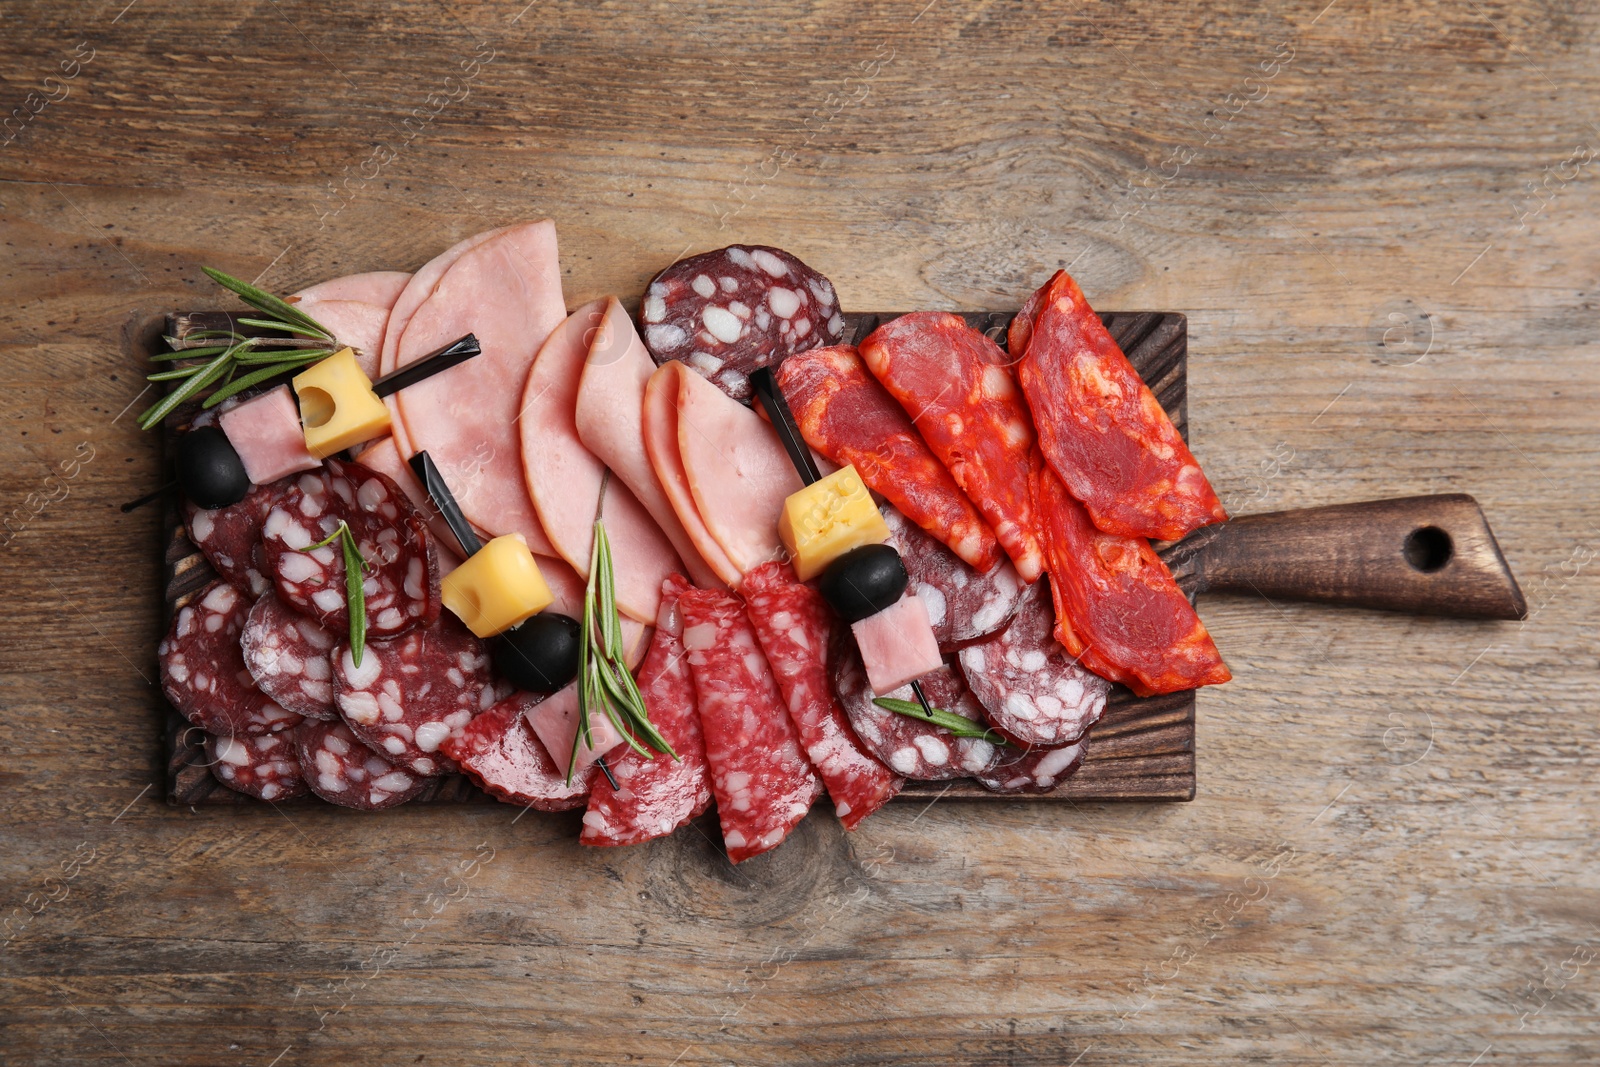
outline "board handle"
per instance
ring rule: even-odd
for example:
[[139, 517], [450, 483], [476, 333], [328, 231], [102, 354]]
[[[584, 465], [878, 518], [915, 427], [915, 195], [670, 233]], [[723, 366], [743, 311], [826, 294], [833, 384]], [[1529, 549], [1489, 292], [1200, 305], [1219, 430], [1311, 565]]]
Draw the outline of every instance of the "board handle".
[[1478, 504], [1469, 494], [1450, 494], [1363, 502], [1245, 516], [1197, 532], [1161, 552], [1183, 587], [1192, 594], [1207, 590], [1466, 618], [1521, 619], [1527, 616], [1526, 601]]

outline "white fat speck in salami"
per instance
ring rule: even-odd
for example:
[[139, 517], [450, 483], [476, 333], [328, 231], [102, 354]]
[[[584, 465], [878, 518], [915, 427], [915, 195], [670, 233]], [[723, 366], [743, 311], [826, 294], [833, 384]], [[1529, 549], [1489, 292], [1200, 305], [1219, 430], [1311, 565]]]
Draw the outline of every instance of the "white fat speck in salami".
[[363, 582], [369, 639], [382, 640], [431, 623], [440, 615], [437, 566], [424, 520], [395, 481], [357, 463], [328, 459], [323, 469], [302, 475], [286, 488], [267, 514], [260, 529], [267, 567], [282, 603], [340, 634], [349, 626], [343, 555], [337, 542], [309, 551], [300, 550], [331, 535], [344, 520], [354, 534], [360, 553], [370, 567]]
[[587, 802], [591, 781], [600, 773], [592, 766], [569, 782], [540, 742], [528, 722], [525, 714], [545, 699], [544, 695], [517, 691], [473, 719], [465, 728], [446, 739], [441, 747], [477, 785], [502, 801], [545, 811], [559, 811], [582, 807]]
[[981, 785], [992, 792], [1008, 794], [1044, 793], [1051, 791], [1080, 767], [1083, 755], [1083, 742], [1055, 747], [1006, 747], [1000, 761], [990, 770], [976, 776]]
[[1111, 684], [1080, 665], [1054, 638], [1055, 617], [1046, 576], [1028, 589], [1016, 616], [1002, 632], [960, 650], [959, 660], [965, 679], [995, 727], [1025, 745], [1061, 746], [1079, 740], [1102, 715]]
[[302, 777], [311, 792], [330, 803], [349, 808], [372, 811], [390, 808], [410, 800], [426, 786], [427, 778], [409, 772], [363, 744], [344, 722], [307, 721], [298, 731], [297, 753]]
[[260, 689], [286, 709], [308, 718], [331, 719], [338, 717], [333, 702], [331, 652], [337, 640], [336, 636], [313, 619], [289, 608], [270, 591], [250, 609], [240, 640], [245, 665]]
[[245, 665], [240, 640], [251, 604], [246, 594], [220, 580], [210, 585], [177, 612], [167, 635], [158, 647], [163, 691], [170, 703], [184, 716], [209, 733], [221, 736], [270, 733], [288, 729], [301, 722], [302, 716], [284, 708], [259, 689]]
[[306, 794], [308, 789], [302, 777], [297, 752], [299, 726], [281, 732], [255, 735], [218, 736], [208, 735], [205, 744], [208, 763], [215, 778], [229, 788], [266, 801], [290, 800]]
[[924, 602], [941, 651], [948, 653], [1003, 629], [1017, 612], [1027, 588], [1009, 560], [1002, 558], [988, 573], [981, 573], [898, 511], [886, 506], [882, 510], [891, 534], [890, 544], [899, 551], [910, 581], [910, 589]]
[[846, 324], [834, 309], [834, 290], [828, 280], [787, 252], [771, 247], [731, 246], [678, 261], [656, 277], [648, 287], [643, 305], [644, 340], [655, 362], [682, 359], [734, 399], [743, 401], [752, 394], [747, 376], [757, 368], [776, 365], [789, 355], [818, 346], [839, 343]]
[[[858, 737], [867, 750], [899, 774], [917, 780], [945, 780], [984, 773], [1000, 759], [1000, 749], [979, 738], [959, 738], [938, 727], [875, 705], [858, 650], [846, 629], [834, 642], [832, 657], [835, 689]], [[984, 723], [983, 711], [957, 671], [948, 665], [919, 678], [931, 706]], [[915, 702], [915, 696], [909, 684], [886, 695], [892, 698]]]
[[189, 538], [200, 550], [222, 578], [252, 598], [258, 598], [271, 587], [270, 571], [262, 545], [262, 526], [269, 512], [292, 482], [290, 477], [261, 486], [254, 486], [242, 500], [226, 507], [210, 510], [198, 508], [187, 500], [183, 501], [183, 514]]
[[[457, 768], [445, 753], [447, 740], [467, 726], [482, 709], [485, 689], [498, 685], [492, 679], [486, 647], [451, 614], [444, 614], [430, 627], [409, 632], [396, 639], [368, 643], [360, 666], [355, 665], [348, 646], [341, 642], [333, 652], [334, 704], [353, 732], [367, 745], [386, 754], [396, 766], [423, 777], [452, 772]], [[497, 698], [507, 695], [509, 689], [492, 694]]]

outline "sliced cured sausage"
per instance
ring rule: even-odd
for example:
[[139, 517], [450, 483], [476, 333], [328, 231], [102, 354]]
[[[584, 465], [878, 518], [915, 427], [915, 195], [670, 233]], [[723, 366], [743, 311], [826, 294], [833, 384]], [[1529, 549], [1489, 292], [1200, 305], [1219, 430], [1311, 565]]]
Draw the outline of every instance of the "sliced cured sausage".
[[693, 546], [696, 555], [718, 580], [701, 584], [706, 588], [738, 585], [742, 574], [715, 539], [699, 513], [685, 470], [680, 451], [678, 402], [682, 380], [691, 374], [678, 362], [669, 362], [657, 370], [647, 382], [642, 414], [646, 453], [671, 505]]
[[824, 787], [801, 748], [796, 732], [738, 597], [717, 591], [689, 590], [678, 601], [684, 627], [683, 641], [694, 684], [709, 770], [725, 844], [731, 861], [736, 863], [776, 847], [803, 818]]
[[648, 286], [641, 307], [645, 344], [657, 364], [680, 359], [735, 400], [746, 400], [752, 393], [748, 375], [756, 369], [777, 364], [791, 354], [822, 345], [839, 344], [846, 328], [832, 283], [792, 255], [774, 247], [735, 245], [678, 261], [659, 274]]
[[1033, 794], [1050, 792], [1080, 767], [1082, 762], [1084, 745], [1080, 742], [1058, 747], [1007, 747], [998, 763], [991, 769], [975, 776], [981, 785], [992, 792], [1004, 794]]
[[784, 500], [803, 486], [773, 427], [752, 410], [732, 400], [696, 374], [679, 373], [678, 444], [683, 470], [699, 517], [741, 576], [761, 563], [783, 556], [778, 530], [778, 519]]
[[864, 750], [832, 688], [828, 659], [837, 617], [817, 590], [798, 582], [786, 564], [775, 562], [760, 565], [747, 575], [741, 589], [755, 634], [781, 692], [806, 755], [824, 783], [845, 829], [850, 831], [899, 792], [905, 780]]
[[853, 464], [865, 483], [917, 525], [950, 548], [962, 560], [981, 571], [991, 570], [1002, 557], [993, 531], [916, 430], [905, 411], [867, 371], [854, 346], [842, 345], [815, 349], [789, 357], [777, 369], [778, 382], [808, 445], [840, 465]]
[[1096, 528], [1083, 505], [1077, 502], [1049, 466], [1039, 470], [1036, 480], [1039, 510], [1046, 520], [1045, 531], [1058, 641], [1085, 666], [1105, 678], [1125, 683], [1141, 697], [1227, 682], [1231, 676], [1207, 630], [1157, 554], [1146, 540], [1107, 533]]
[[363, 581], [368, 638], [385, 639], [432, 622], [440, 613], [437, 573], [423, 520], [397, 485], [386, 477], [359, 464], [329, 459], [322, 470], [308, 472], [293, 479], [262, 522], [262, 539], [277, 594], [287, 604], [336, 632], [349, 629], [343, 552], [338, 541], [306, 551], [335, 532], [342, 521], [348, 525], [369, 568]]
[[592, 791], [579, 840], [584, 845], [609, 846], [633, 844], [666, 835], [704, 811], [713, 799], [692, 677], [682, 642], [682, 619], [677, 599], [691, 587], [683, 577], [674, 574], [663, 583], [661, 608], [650, 649], [637, 675], [651, 721], [679, 757], [676, 761], [662, 754], [643, 755], [630, 748], [615, 750], [607, 762], [618, 785], [614, 789], [602, 774], [592, 778]]
[[[386, 476], [400, 488], [426, 523], [433, 538], [433, 549], [447, 548], [456, 558], [461, 556], [461, 549], [455, 536], [409, 465], [401, 456], [394, 438], [390, 437], [370, 444], [361, 450], [357, 459], [364, 466]], [[447, 571], [441, 559], [439, 569], [441, 579]]]
[[987, 712], [990, 723], [1011, 738], [1027, 746], [1058, 746], [1072, 743], [1084, 735], [1103, 713], [1111, 684], [1078, 663], [1054, 637], [1054, 615], [1048, 588], [1048, 577], [1028, 588], [1018, 614], [1002, 632], [961, 649], [958, 658], [966, 683]]
[[237, 503], [216, 509], [201, 509], [184, 499], [183, 516], [188, 536], [224, 580], [254, 599], [271, 588], [270, 573], [261, 539], [261, 527], [266, 515], [290, 481], [286, 479], [263, 486], [253, 486], [245, 497]]
[[297, 752], [299, 726], [275, 733], [227, 737], [208, 735], [205, 744], [208, 762], [214, 777], [228, 788], [268, 802], [293, 799], [305, 795], [308, 788], [301, 775]]
[[493, 535], [521, 533], [533, 551], [553, 555], [523, 484], [517, 422], [521, 399], [518, 392], [542, 343], [565, 317], [554, 223], [547, 220], [506, 227], [459, 251], [402, 329], [393, 366], [401, 367], [472, 331], [480, 339], [482, 355], [395, 394], [405, 455], [427, 450], [439, 467], [469, 522]]
[[339, 638], [311, 618], [287, 607], [270, 591], [251, 607], [239, 641], [245, 665], [259, 688], [286, 709], [307, 718], [332, 719], [338, 717], [334, 706], [331, 653]]
[[1061, 270], [1046, 285], [1031, 327], [1020, 330], [1027, 346], [1016, 371], [1035, 419], [1042, 454], [1073, 495], [1084, 504], [1097, 527], [1122, 536], [1177, 540], [1198, 527], [1226, 520], [1227, 514], [1188, 447], [1152, 393], [1113, 340], [1073, 279]]
[[891, 534], [891, 544], [899, 551], [909, 579], [908, 587], [923, 603], [942, 652], [949, 652], [1004, 628], [1016, 612], [1027, 588], [1008, 559], [1000, 557], [986, 573], [975, 570], [893, 508], [883, 508], [883, 513]]
[[[923, 780], [945, 780], [983, 773], [999, 760], [998, 747], [981, 738], [959, 738], [936, 726], [877, 706], [858, 653], [848, 638], [835, 641], [832, 657], [835, 689], [857, 735], [867, 750], [894, 771], [908, 778]], [[919, 680], [932, 706], [983, 723], [982, 710], [957, 672], [949, 666], [923, 675]], [[909, 684], [887, 695], [895, 699], [914, 701], [915, 696]]]
[[220, 580], [205, 588], [175, 614], [170, 629], [157, 648], [163, 692], [174, 708], [208, 733], [221, 736], [268, 733], [289, 729], [303, 718], [279, 705], [258, 688], [244, 662], [239, 640], [251, 605], [245, 594]]
[[474, 782], [497, 799], [542, 811], [563, 811], [584, 806], [594, 771], [576, 775], [570, 784], [535, 735], [524, 714], [543, 700], [543, 695], [518, 691], [472, 719], [465, 727], [442, 742], [441, 747]]
[[994, 342], [953, 314], [920, 311], [894, 319], [875, 329], [860, 345], [861, 359], [907, 413], [925, 441], [985, 518], [1021, 576], [1031, 583], [1043, 571], [1043, 559], [1028, 479], [1035, 462], [1033, 425], [1025, 403], [1011, 376], [1006, 355]]
[[646, 386], [656, 368], [638, 336], [631, 318], [615, 298], [608, 298], [602, 310], [589, 312], [593, 329], [577, 393], [575, 422], [579, 438], [632, 492], [670, 542], [696, 585], [712, 588], [719, 583], [715, 571], [704, 562], [668, 498], [647, 454], [643, 418]]
[[394, 807], [411, 799], [426, 787], [429, 778], [413, 774], [366, 747], [343, 721], [308, 721], [298, 731], [298, 757], [302, 778], [311, 792], [327, 802], [343, 807], [372, 811]]
[[[606, 493], [604, 520], [613, 551], [616, 599], [619, 610], [635, 620], [649, 623], [656, 618], [662, 580], [682, 568], [669, 541], [621, 479], [607, 476], [606, 466], [580, 439], [574, 416], [589, 343], [605, 303], [595, 300], [564, 320], [542, 345], [525, 383], [519, 422], [523, 477], [541, 524], [556, 551], [585, 579], [588, 575], [597, 502], [603, 485]], [[638, 410], [629, 413], [637, 430]]]
[[334, 653], [335, 702], [342, 718], [363, 742], [399, 766], [423, 777], [451, 772], [456, 767], [440, 749], [444, 741], [507, 694], [492, 679], [488, 651], [454, 615], [446, 614], [430, 627], [413, 631], [391, 641], [368, 642], [360, 667], [354, 664], [348, 646], [342, 643]]

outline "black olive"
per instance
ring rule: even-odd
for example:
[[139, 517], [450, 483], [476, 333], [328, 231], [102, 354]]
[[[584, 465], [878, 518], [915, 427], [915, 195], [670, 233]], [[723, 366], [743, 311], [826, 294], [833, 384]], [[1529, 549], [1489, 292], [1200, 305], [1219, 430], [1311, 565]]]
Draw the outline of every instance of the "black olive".
[[496, 671], [519, 689], [534, 692], [551, 693], [563, 688], [578, 674], [581, 624], [573, 618], [555, 612], [543, 612], [499, 636], [493, 645], [492, 658]]
[[185, 496], [198, 507], [209, 510], [229, 506], [243, 499], [251, 488], [251, 481], [238, 454], [220, 427], [212, 425], [191, 430], [180, 437], [177, 447], [176, 466], [179, 487]]
[[853, 623], [882, 611], [898, 601], [906, 589], [909, 579], [899, 554], [893, 547], [885, 544], [873, 544], [858, 547], [843, 554], [828, 565], [819, 578], [817, 587], [824, 597], [847, 622]]

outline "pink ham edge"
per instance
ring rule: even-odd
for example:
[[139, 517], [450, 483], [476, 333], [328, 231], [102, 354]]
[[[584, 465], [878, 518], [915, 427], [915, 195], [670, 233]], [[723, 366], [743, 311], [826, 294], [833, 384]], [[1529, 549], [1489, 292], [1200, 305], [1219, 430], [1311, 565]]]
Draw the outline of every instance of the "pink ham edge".
[[[564, 777], [573, 763], [573, 746], [577, 739], [579, 702], [576, 683], [571, 683], [525, 712], [529, 724]], [[572, 777], [579, 778], [597, 760], [625, 741], [603, 712], [591, 710], [589, 716], [591, 742], [579, 747]]]
[[685, 477], [701, 520], [741, 575], [764, 562], [784, 557], [778, 533], [778, 518], [785, 498], [804, 487], [774, 429], [752, 410], [733, 400], [704, 378], [693, 372], [679, 375], [678, 444]]
[[575, 422], [578, 437], [632, 492], [672, 544], [696, 585], [713, 588], [720, 583], [715, 570], [706, 564], [665, 493], [646, 452], [642, 417], [647, 383], [656, 368], [621, 303], [615, 297], [605, 299], [603, 313], [596, 315], [589, 304], [583, 310], [594, 317], [585, 336], [592, 337], [577, 393]]
[[876, 695], [883, 696], [940, 667], [943, 662], [923, 599], [908, 591], [897, 603], [873, 615], [852, 624], [851, 629], [857, 643], [870, 685]]
[[697, 508], [685, 474], [678, 443], [678, 417], [677, 402], [682, 377], [695, 374], [677, 361], [669, 361], [661, 366], [647, 383], [642, 413], [646, 453], [669, 501], [701, 559], [720, 580], [712, 585], [736, 586], [743, 576], [710, 533]]
[[358, 362], [369, 377], [377, 378], [383, 340], [390, 310], [412, 276], [406, 272], [380, 271], [345, 276], [320, 283], [299, 291], [286, 300], [329, 329], [339, 341], [355, 349]]
[[521, 449], [515, 424], [521, 401], [514, 384], [523, 382], [541, 344], [565, 317], [554, 224], [545, 220], [511, 227], [463, 252], [447, 269], [430, 296], [413, 314], [399, 342], [395, 366], [402, 366], [471, 331], [481, 341], [483, 354], [443, 374], [396, 393], [405, 439], [400, 442], [403, 455], [426, 449], [437, 463], [468, 520], [494, 535], [520, 533], [536, 553], [552, 549], [539, 523], [521, 476]]
[[[595, 510], [606, 467], [581, 441], [574, 416], [592, 331], [601, 314], [602, 300], [584, 306], [557, 326], [541, 348], [527, 376], [518, 422], [523, 475], [537, 518], [556, 552], [586, 579], [592, 546]], [[659, 609], [662, 581], [681, 569], [673, 546], [620, 478], [613, 477], [607, 487], [603, 517], [612, 550], [618, 610], [640, 622], [654, 622]]]
[[375, 271], [342, 276], [312, 285], [293, 294], [286, 300], [303, 308], [308, 304], [339, 301], [359, 302], [382, 307], [386, 309], [392, 308], [412, 278], [411, 273], [399, 271]]

